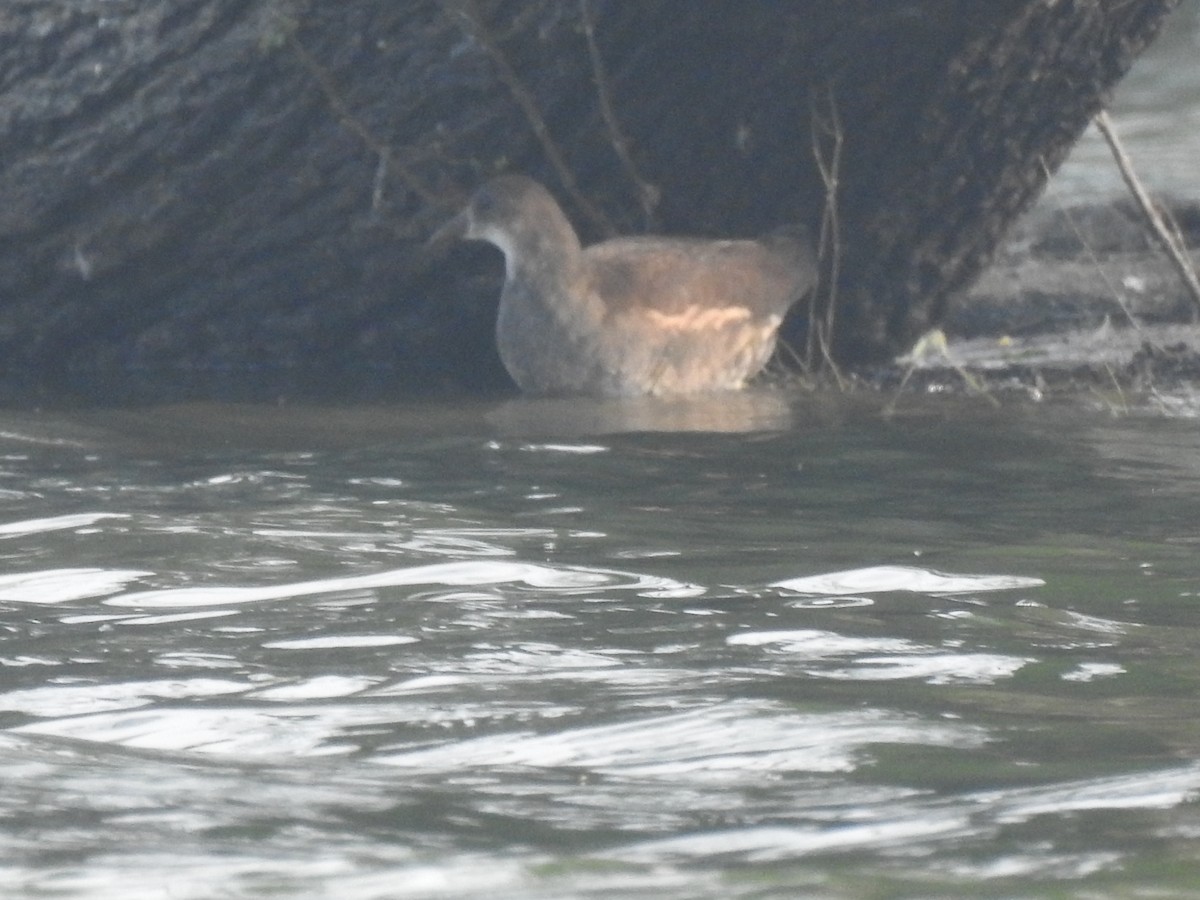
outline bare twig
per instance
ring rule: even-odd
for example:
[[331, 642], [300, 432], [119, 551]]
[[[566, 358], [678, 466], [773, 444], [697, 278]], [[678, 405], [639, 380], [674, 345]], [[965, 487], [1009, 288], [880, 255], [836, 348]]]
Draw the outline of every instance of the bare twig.
[[1108, 144], [1122, 176], [1148, 223], [1152, 235], [1165, 251], [1180, 275], [1196, 307], [1193, 311], [1193, 318], [1200, 314], [1200, 281], [1189, 257], [1186, 246], [1178, 230], [1169, 228], [1159, 207], [1148, 194], [1134, 170], [1131, 160], [1125, 151], [1106, 111], [1102, 110], [1093, 118], [1096, 126]]
[[812, 375], [809, 363], [796, 349], [790, 342], [781, 337], [777, 337], [776, 346], [776, 351], [771, 360], [780, 363], [781, 372], [806, 377]]
[[884, 415], [894, 414], [903, 390], [919, 365], [937, 355], [941, 357], [960, 377], [971, 392], [983, 396], [992, 406], [997, 408], [1001, 405], [984, 384], [953, 355], [944, 332], [936, 328], [927, 332], [918, 339], [909, 353], [897, 359], [897, 363], [905, 366], [904, 373], [891, 401], [884, 407]]
[[553, 138], [546, 122], [529, 91], [490, 32], [474, 0], [440, 0], [442, 8], [450, 18], [458, 21], [468, 35], [491, 57], [500, 78], [521, 110], [566, 191], [578, 208], [605, 234], [611, 236], [617, 231], [607, 217], [584, 196], [560, 148]]
[[1105, 361], [1104, 368], [1115, 390], [1118, 401], [1117, 403], [1108, 402], [1111, 413], [1115, 415], [1119, 413], [1128, 413], [1129, 409], [1127, 400], [1119, 379], [1111, 364]]
[[[1086, 254], [1128, 321], [1131, 327], [1140, 332], [1141, 324], [1127, 304], [1125, 295], [1112, 280], [1100, 261], [1090, 243], [1079, 227], [1077, 222], [1069, 210], [1060, 205], [1059, 212], [1063, 215], [1078, 239]], [[1047, 181], [1052, 174], [1043, 159], [1041, 163]]]
[[843, 134], [838, 107], [830, 85], [823, 94], [824, 109], [819, 108], [817, 98], [810, 94], [812, 152], [825, 189], [825, 199], [817, 251], [819, 259], [828, 259], [828, 287], [824, 310], [820, 308], [819, 285], [814, 287], [809, 299], [809, 324], [807, 354], [811, 362], [819, 349], [823, 363], [832, 373], [840, 388], [845, 388], [840, 372], [833, 359], [831, 347], [836, 318], [837, 294], [841, 262], [840, 220], [838, 203]]
[[661, 189], [641, 176], [632, 158], [629, 148], [629, 141], [622, 128], [616, 115], [603, 62], [595, 36], [594, 20], [591, 14], [589, 0], [578, 0], [584, 35], [587, 43], [600, 110], [614, 151], [634, 186], [642, 208], [647, 228], [652, 229], [656, 227], [655, 211], [661, 199]]
[[288, 42], [296, 56], [313, 77], [342, 126], [357, 136], [365, 146], [377, 155], [378, 159], [372, 193], [372, 211], [378, 212], [384, 199], [384, 186], [389, 169], [394, 167], [406, 185], [428, 205], [437, 206], [445, 202], [445, 197], [434, 190], [409, 167], [396, 159], [391, 147], [373, 134], [370, 130], [348, 107], [330, 72], [313, 57], [297, 37], [294, 29], [287, 34]]

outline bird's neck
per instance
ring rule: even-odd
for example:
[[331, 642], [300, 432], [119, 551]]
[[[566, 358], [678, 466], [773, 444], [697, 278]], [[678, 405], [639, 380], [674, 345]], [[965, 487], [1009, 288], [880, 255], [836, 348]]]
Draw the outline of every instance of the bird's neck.
[[506, 260], [506, 274], [509, 279], [519, 278], [564, 288], [576, 282], [581, 264], [582, 247], [573, 229], [561, 214], [557, 221], [538, 222], [536, 227], [527, 229], [513, 239], [509, 246], [503, 247]]

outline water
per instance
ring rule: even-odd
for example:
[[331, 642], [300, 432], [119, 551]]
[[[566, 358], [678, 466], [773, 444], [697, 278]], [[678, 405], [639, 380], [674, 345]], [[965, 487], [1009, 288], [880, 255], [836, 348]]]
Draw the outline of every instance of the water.
[[[1137, 61], [1126, 78], [1116, 88], [1110, 110], [1112, 121], [1134, 164], [1138, 176], [1150, 189], [1164, 194], [1194, 200], [1200, 195], [1200, 183], [1197, 179], [1196, 159], [1200, 149], [1200, 67], [1194, 63], [1200, 44], [1200, 0], [1183, 0], [1166, 24], [1158, 41]], [[1085, 134], [1073, 150], [1069, 160], [1052, 179], [1047, 203], [1064, 204], [1099, 201], [1129, 193], [1113, 161], [1111, 150], [1094, 127]]]
[[[0, 414], [0, 897], [136, 900], [234, 898], [776, 898], [1200, 896], [1200, 433], [1194, 396], [1157, 397], [1133, 412], [1119, 396], [1060, 407], [1007, 398], [998, 410], [979, 398], [889, 398], [760, 393], [689, 404], [486, 401], [330, 407], [203, 406]], [[1187, 0], [1165, 38], [1119, 91], [1113, 116], [1148, 183], [1183, 195], [1195, 193], [1198, 3]], [[1122, 190], [1105, 148], [1089, 137], [1057, 179], [1048, 203], [1109, 196]]]
[[[356, 409], [177, 407], [142, 412], [0, 413], [0, 822], [0, 894], [6, 897], [192, 898], [269, 896], [350, 898], [1050, 896], [1063, 885], [1121, 898], [1143, 885], [1183, 897], [1200, 885], [1199, 639], [1200, 435], [1193, 419], [1012, 403], [997, 411], [979, 399], [909, 398], [888, 415], [881, 398], [748, 395], [734, 402], [661, 405], [507, 402]], [[683, 430], [645, 432], [647, 416]]]

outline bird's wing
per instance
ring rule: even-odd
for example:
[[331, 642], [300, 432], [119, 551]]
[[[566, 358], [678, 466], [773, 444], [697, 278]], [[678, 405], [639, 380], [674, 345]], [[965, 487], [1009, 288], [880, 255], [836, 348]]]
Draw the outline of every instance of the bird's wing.
[[663, 328], [721, 327], [729, 321], [781, 314], [811, 288], [811, 273], [777, 248], [752, 240], [721, 241], [639, 237], [611, 240], [584, 249], [590, 291], [602, 300], [608, 318], [650, 318]]

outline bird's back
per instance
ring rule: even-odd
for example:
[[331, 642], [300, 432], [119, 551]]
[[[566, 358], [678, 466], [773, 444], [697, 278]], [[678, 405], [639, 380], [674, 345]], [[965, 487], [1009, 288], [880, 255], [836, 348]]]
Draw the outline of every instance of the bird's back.
[[772, 244], [756, 240], [711, 240], [680, 238], [636, 237], [614, 239], [590, 246], [582, 252], [590, 289], [602, 300], [607, 317], [614, 318], [648, 313], [661, 320], [719, 318], [724, 311], [740, 310], [751, 318], [782, 314], [811, 288], [816, 276], [809, 251], [780, 242]]
[[785, 311], [812, 287], [815, 277], [810, 250], [781, 241], [713, 240], [678, 238], [639, 237], [610, 240], [584, 249], [580, 277], [586, 282], [575, 289], [581, 307], [602, 312], [588, 324], [594, 333], [584, 342], [609, 374], [605, 393], [683, 394], [737, 388], [760, 370], [774, 349], [776, 333]]

